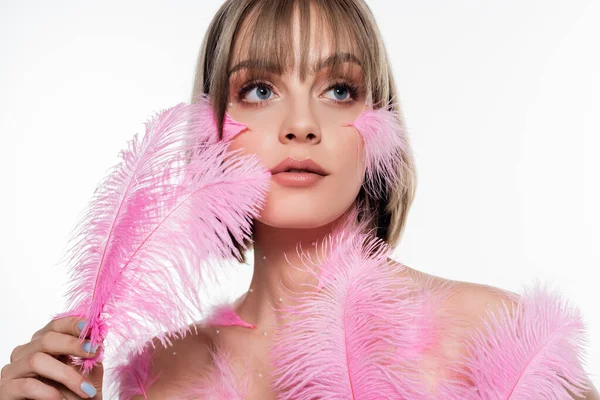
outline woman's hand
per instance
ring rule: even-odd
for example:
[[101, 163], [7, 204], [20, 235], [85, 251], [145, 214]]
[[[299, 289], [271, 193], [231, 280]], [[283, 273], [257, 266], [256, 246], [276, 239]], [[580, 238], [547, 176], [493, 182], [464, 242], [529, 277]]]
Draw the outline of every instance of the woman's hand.
[[91, 370], [89, 374], [83, 376], [78, 372], [79, 367], [71, 365], [68, 355], [72, 355], [87, 358], [94, 356], [88, 340], [80, 344], [79, 335], [85, 323], [78, 317], [65, 317], [53, 320], [33, 335], [30, 342], [16, 347], [11, 354], [10, 363], [3, 367], [0, 374], [0, 399], [4, 400], [25, 399], [62, 400], [85, 399], [89, 398], [102, 399], [102, 392], [103, 367], [101, 363]]

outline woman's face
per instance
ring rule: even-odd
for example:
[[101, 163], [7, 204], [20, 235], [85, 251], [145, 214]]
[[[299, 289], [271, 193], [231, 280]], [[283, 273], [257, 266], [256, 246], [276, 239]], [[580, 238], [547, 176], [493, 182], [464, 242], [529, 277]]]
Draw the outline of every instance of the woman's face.
[[[365, 171], [362, 138], [355, 128], [341, 124], [353, 122], [366, 108], [363, 90], [363, 74], [360, 66], [351, 60], [344, 63], [342, 76], [331, 76], [331, 71], [327, 66], [317, 71], [310, 70], [304, 81], [299, 80], [297, 62], [292, 73], [281, 75], [269, 72], [266, 79], [258, 81], [249, 80], [249, 68], [235, 68], [238, 63], [246, 61], [243, 41], [239, 40], [234, 45], [233, 54], [241, 54], [240, 58], [232, 60], [228, 70], [234, 69], [229, 79], [229, 102], [233, 105], [227, 108], [227, 114], [248, 127], [232, 140], [229, 149], [243, 149], [243, 154], [255, 154], [270, 171], [283, 160], [289, 157], [298, 160], [310, 159], [322, 167], [328, 174], [309, 186], [288, 186], [271, 177], [270, 187], [265, 206], [257, 220], [269, 226], [284, 228], [312, 228], [324, 225], [337, 219], [353, 204], [360, 190]], [[330, 56], [330, 47], [322, 37], [311, 37], [310, 52], [308, 56], [309, 66]], [[298, 23], [294, 25], [294, 42], [289, 45], [296, 61], [300, 59]], [[319, 51], [317, 44], [322, 44]]]

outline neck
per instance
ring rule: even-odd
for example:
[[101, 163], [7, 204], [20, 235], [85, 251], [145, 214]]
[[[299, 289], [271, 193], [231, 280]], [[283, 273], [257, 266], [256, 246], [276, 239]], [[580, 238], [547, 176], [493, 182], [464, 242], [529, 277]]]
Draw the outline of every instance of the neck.
[[317, 247], [328, 234], [333, 233], [346, 216], [345, 214], [337, 219], [325, 225], [316, 228], [306, 229], [278, 228], [262, 224], [256, 220], [254, 224], [253, 238], [254, 248], [254, 271], [248, 292], [241, 297], [236, 308], [236, 312], [244, 321], [254, 324], [262, 331], [271, 331], [286, 322], [282, 312], [276, 308], [281, 306], [285, 307], [291, 301], [289, 293], [299, 293], [313, 290], [317, 283], [316, 277], [305, 270], [298, 253], [303, 253], [313, 260], [317, 260]]

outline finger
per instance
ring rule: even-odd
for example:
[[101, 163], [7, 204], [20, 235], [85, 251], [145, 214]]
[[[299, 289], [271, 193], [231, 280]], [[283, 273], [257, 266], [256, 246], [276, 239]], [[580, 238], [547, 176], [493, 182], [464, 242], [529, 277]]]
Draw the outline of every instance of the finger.
[[64, 317], [51, 320], [48, 324], [39, 330], [32, 336], [32, 340], [47, 333], [51, 331], [68, 334], [79, 337], [80, 334], [85, 324], [85, 320], [81, 318], [77, 317]]
[[57, 389], [45, 384], [38, 380], [33, 378], [24, 378], [20, 379], [4, 381], [0, 381], [0, 392], [3, 400], [20, 400], [24, 399], [41, 400], [62, 400], [63, 396]]
[[92, 358], [98, 351], [99, 346], [93, 349], [89, 340], [82, 341], [77, 337], [62, 333], [52, 331], [48, 331], [25, 345], [21, 345], [14, 349], [11, 355], [11, 364], [34, 353], [39, 352], [47, 353], [54, 356], [65, 355], [71, 355], [86, 358]]
[[58, 390], [62, 395], [63, 400], [80, 400], [81, 396], [76, 393], [75, 393], [61, 383], [52, 381], [43, 377], [39, 377], [38, 379], [43, 382], [47, 383], [51, 386]]
[[7, 366], [3, 372], [5, 375], [2, 379], [13, 380], [24, 379], [29, 377], [38, 376], [49, 379], [62, 384], [83, 398], [87, 398], [92, 397], [96, 394], [96, 390], [90, 382], [83, 378], [80, 374], [70, 367], [62, 363], [46, 353], [38, 352], [33, 354]]
[[80, 400], [81, 398], [79, 395], [73, 392], [61, 384], [57, 384], [57, 388], [61, 393], [63, 397], [63, 400]]

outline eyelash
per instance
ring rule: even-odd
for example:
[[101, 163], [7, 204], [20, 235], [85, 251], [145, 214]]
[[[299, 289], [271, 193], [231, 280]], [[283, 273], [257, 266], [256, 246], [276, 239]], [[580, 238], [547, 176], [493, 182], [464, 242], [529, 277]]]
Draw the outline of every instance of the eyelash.
[[[269, 88], [273, 93], [274, 91], [273, 85], [266, 81], [258, 79], [249, 82], [240, 87], [236, 92], [236, 97], [237, 101], [248, 107], [261, 107], [271, 100], [247, 101], [243, 99], [246, 93], [257, 87], [263, 86]], [[326, 92], [334, 88], [339, 87], [345, 88], [349, 91], [351, 100], [343, 100], [329, 99], [338, 104], [345, 105], [344, 103], [351, 103], [357, 99], [359, 95], [359, 88], [352, 83], [345, 80], [335, 80], [326, 90]]]

